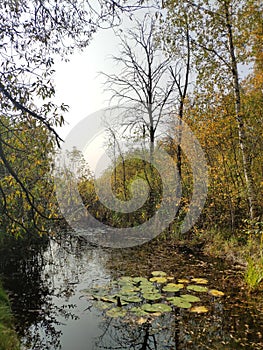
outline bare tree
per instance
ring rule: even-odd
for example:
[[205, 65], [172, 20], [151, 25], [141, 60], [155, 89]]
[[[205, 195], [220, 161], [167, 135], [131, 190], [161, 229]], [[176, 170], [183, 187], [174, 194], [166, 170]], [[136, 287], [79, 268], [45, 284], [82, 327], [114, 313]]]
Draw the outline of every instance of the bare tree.
[[119, 74], [110, 74], [102, 73], [106, 78], [106, 89], [112, 93], [111, 100], [116, 100], [121, 104], [126, 103], [123, 122], [124, 130], [132, 131], [135, 128], [139, 129], [142, 137], [149, 140], [150, 155], [150, 159], [153, 159], [154, 146], [156, 141], [157, 130], [168, 111], [174, 102], [174, 96], [176, 84], [176, 79], [170, 68], [172, 63], [170, 57], [164, 56], [162, 51], [157, 42], [155, 34], [156, 21], [150, 14], [146, 14], [142, 21], [136, 20], [136, 27], [125, 32], [119, 32], [118, 35], [120, 39], [121, 47], [119, 55], [113, 57], [113, 61], [119, 65], [121, 69]]

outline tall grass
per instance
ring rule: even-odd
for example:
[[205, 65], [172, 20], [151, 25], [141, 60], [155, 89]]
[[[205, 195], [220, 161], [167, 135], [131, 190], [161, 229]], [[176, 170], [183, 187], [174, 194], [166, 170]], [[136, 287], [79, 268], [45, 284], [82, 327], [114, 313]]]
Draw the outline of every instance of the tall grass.
[[0, 283], [0, 350], [19, 350], [20, 348], [19, 341], [16, 333], [13, 328], [13, 320], [11, 312], [10, 305], [7, 294], [6, 294]]

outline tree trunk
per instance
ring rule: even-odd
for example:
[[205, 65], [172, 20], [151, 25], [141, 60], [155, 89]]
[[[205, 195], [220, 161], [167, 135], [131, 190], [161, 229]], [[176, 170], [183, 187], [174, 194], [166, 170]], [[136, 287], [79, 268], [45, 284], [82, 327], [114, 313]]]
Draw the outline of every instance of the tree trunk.
[[247, 141], [244, 123], [241, 110], [241, 102], [240, 85], [239, 81], [237, 63], [233, 38], [232, 28], [229, 11], [229, 7], [227, 1], [225, 1], [225, 16], [228, 33], [228, 37], [231, 60], [232, 77], [234, 86], [235, 102], [235, 111], [238, 128], [239, 142], [242, 158], [243, 168], [248, 200], [250, 217], [252, 220], [256, 217], [255, 200], [255, 196], [254, 183], [251, 171], [250, 161], [247, 147], [246, 146]]

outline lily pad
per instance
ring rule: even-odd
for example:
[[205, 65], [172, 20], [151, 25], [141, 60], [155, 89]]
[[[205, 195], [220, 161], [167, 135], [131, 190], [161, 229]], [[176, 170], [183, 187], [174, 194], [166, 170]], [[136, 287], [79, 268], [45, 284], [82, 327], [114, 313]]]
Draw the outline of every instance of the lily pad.
[[205, 313], [209, 311], [205, 306], [195, 306], [191, 308], [190, 311], [193, 312], [201, 314], [199, 313]]
[[143, 298], [147, 300], [154, 301], [158, 300], [163, 296], [159, 293], [144, 293], [143, 296]]
[[100, 297], [100, 300], [104, 302], [113, 303], [117, 302], [116, 301], [116, 298], [115, 298], [111, 296], [104, 296]]
[[195, 285], [190, 285], [186, 287], [188, 288], [186, 289], [198, 292], [207, 292], [208, 290], [208, 288], [203, 286]]
[[124, 317], [126, 315], [127, 311], [126, 309], [120, 307], [116, 307], [111, 309], [106, 312], [106, 315], [113, 318], [120, 317]]
[[164, 277], [154, 277], [150, 278], [151, 283], [152, 282], [155, 282], [161, 284], [168, 282], [166, 281], [168, 280]]
[[123, 276], [119, 278], [118, 282], [128, 282], [132, 283], [133, 282], [133, 278], [130, 276]]
[[128, 297], [123, 297], [122, 299], [125, 301], [129, 303], [137, 303], [142, 301], [142, 299], [140, 297], [136, 296], [132, 296]]
[[214, 289], [211, 290], [210, 289], [208, 293], [213, 296], [216, 297], [220, 297], [224, 296], [224, 292]]
[[129, 311], [136, 315], [137, 316], [143, 316], [147, 315], [147, 312], [142, 309], [143, 308], [138, 307], [134, 307], [129, 310]]
[[169, 282], [170, 281], [174, 280], [174, 277], [172, 276], [166, 276], [166, 278]]
[[178, 279], [178, 283], [184, 283], [182, 284], [187, 283], [191, 282], [187, 279], [183, 278], [182, 279]]
[[152, 285], [150, 286], [142, 286], [141, 288], [141, 292], [143, 293], [147, 293], [145, 294], [150, 293], [157, 293], [160, 291], [157, 289]]
[[169, 283], [161, 289], [165, 292], [177, 292], [181, 289], [185, 287], [184, 286], [183, 284], [179, 284]]
[[120, 289], [120, 293], [123, 294], [127, 294], [137, 292], [140, 290], [138, 287], [125, 287], [127, 286], [123, 287]]
[[192, 282], [199, 284], [207, 284], [208, 282], [208, 280], [203, 278], [192, 278], [191, 281]]
[[162, 271], [154, 271], [150, 274], [152, 274], [152, 276], [157, 277], [163, 277], [167, 275], [168, 274]]
[[179, 297], [170, 297], [172, 298], [167, 298], [167, 300], [169, 300], [171, 304], [175, 306], [181, 308], [183, 308], [187, 309], [192, 307], [191, 303], [183, 298]]
[[137, 277], [134, 277], [133, 280], [134, 283], [140, 283], [141, 284], [146, 282], [147, 284], [148, 280], [148, 279], [144, 277], [139, 277], [141, 276]]
[[172, 309], [169, 305], [161, 303], [158, 303], [154, 304], [146, 304], [142, 305], [142, 309], [147, 312], [152, 313], [161, 312], [159, 313], [170, 312], [172, 311]]
[[147, 323], [148, 319], [147, 321], [147, 318], [140, 317], [136, 322], [137, 324], [141, 325], [145, 323]]
[[179, 296], [182, 298], [186, 301], [191, 302], [189, 303], [194, 302], [198, 302], [202, 300], [198, 297], [193, 295], [187, 294]]

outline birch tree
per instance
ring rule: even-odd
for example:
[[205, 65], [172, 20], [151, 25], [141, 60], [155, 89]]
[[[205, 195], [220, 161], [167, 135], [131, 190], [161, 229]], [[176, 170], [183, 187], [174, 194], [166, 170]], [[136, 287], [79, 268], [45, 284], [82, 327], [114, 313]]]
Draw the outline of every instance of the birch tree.
[[196, 90], [212, 102], [217, 92], [226, 93], [232, 92], [235, 109], [235, 121], [239, 138], [239, 146], [242, 162], [250, 216], [251, 220], [257, 216], [254, 182], [251, 170], [251, 165], [245, 121], [242, 101], [241, 86], [241, 69], [250, 63], [253, 55], [252, 50], [251, 34], [255, 24], [251, 15], [251, 5], [257, 9], [252, 12], [258, 14], [259, 4], [258, 0], [252, 1], [239, 1], [233, 0], [211, 1], [198, 0], [193, 2], [191, 1], [170, 0], [163, 3], [168, 10], [167, 22], [175, 25], [179, 30], [178, 21], [182, 18], [182, 14], [186, 10], [190, 18], [189, 23], [190, 40], [193, 45], [193, 54], [195, 58], [195, 66], [197, 77]]

